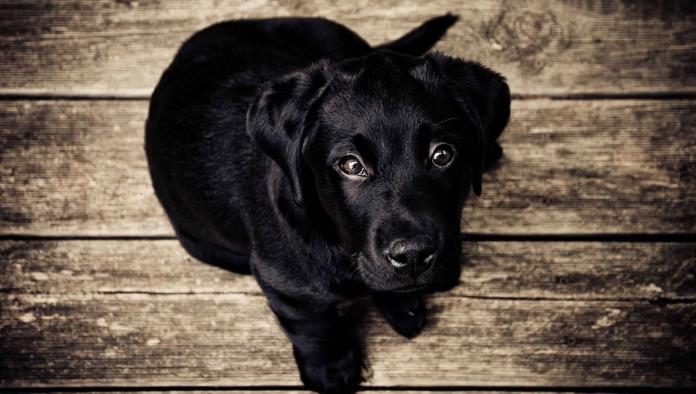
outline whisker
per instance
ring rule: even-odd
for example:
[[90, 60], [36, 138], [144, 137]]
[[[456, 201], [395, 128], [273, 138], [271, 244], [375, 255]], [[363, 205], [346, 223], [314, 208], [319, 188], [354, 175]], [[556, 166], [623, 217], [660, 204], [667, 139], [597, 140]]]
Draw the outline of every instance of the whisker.
[[[480, 246], [476, 239], [471, 238], [465, 233], [463, 234], [462, 235], [462, 242], [464, 242], [468, 244], [474, 244], [475, 256], [478, 257], [480, 256], [479, 246]], [[462, 223], [473, 233], [475, 232], [473, 227], [465, 220], [462, 219]]]
[[450, 117], [452, 118], [448, 118], [439, 122], [434, 125], [435, 127], [439, 126], [444, 123], [453, 120], [458, 120], [462, 118], [456, 117]]
[[356, 264], [354, 269], [352, 270], [350, 274], [351, 276], [355, 274], [355, 273], [359, 271], [359, 267], [360, 268], [358, 264]]
[[352, 271], [351, 271], [350, 275], [352, 275], [359, 271], [360, 266], [359, 265], [359, 253], [355, 253], [350, 256], [351, 266]]

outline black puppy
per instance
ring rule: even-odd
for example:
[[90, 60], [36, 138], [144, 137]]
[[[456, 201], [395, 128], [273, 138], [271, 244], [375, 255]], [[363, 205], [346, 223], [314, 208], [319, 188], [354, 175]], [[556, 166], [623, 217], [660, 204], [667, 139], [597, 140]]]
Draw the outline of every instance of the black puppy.
[[185, 42], [153, 93], [146, 130], [146, 149], [153, 186], [184, 248], [197, 259], [241, 273], [253, 273], [292, 344], [302, 380], [308, 388], [325, 392], [350, 392], [360, 383], [360, 348], [336, 312], [336, 303], [367, 290], [390, 325], [400, 334], [410, 338], [418, 333], [424, 324], [424, 307], [419, 293], [448, 289], [457, 284], [460, 270], [460, 213], [469, 188], [480, 194], [482, 170], [502, 153], [495, 140], [507, 125], [510, 104], [509, 89], [502, 77], [481, 65], [437, 54], [422, 56], [457, 19], [450, 14], [429, 21], [397, 41], [374, 48], [346, 27], [324, 19], [302, 18], [235, 21], [210, 26]]

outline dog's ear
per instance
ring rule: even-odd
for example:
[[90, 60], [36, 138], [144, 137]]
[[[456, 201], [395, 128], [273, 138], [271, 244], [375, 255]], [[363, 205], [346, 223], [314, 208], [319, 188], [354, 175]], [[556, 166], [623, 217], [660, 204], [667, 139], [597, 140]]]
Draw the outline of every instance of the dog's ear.
[[300, 205], [303, 201], [303, 176], [302, 171], [303, 163], [302, 150], [305, 139], [314, 122], [318, 104], [328, 84], [330, 72], [330, 64], [322, 61], [302, 71], [287, 75], [264, 86], [248, 108], [246, 124], [247, 133], [258, 147], [278, 164], [289, 180], [294, 199]]
[[509, 88], [504, 77], [497, 73], [475, 62], [466, 61], [437, 53], [428, 56], [435, 64], [453, 90], [455, 100], [461, 108], [479, 128], [476, 145], [477, 149], [471, 152], [473, 160], [472, 173], [472, 187], [476, 195], [481, 195], [481, 177], [484, 170], [495, 162], [502, 155], [502, 150], [496, 141], [505, 128], [509, 120], [511, 99]]

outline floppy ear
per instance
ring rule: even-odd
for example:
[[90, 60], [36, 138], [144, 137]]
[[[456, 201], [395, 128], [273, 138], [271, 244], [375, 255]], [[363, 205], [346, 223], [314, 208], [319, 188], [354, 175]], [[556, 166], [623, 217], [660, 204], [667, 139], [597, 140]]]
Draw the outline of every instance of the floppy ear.
[[303, 201], [303, 177], [302, 170], [303, 164], [302, 149], [305, 138], [314, 123], [315, 110], [328, 84], [329, 64], [324, 62], [320, 62], [302, 71], [284, 76], [266, 85], [249, 106], [246, 123], [247, 133], [258, 147], [278, 164], [289, 181], [295, 201], [300, 205]]
[[481, 195], [481, 177], [484, 169], [496, 161], [502, 153], [502, 148], [497, 144], [496, 140], [504, 130], [509, 120], [511, 103], [509, 88], [503, 76], [477, 63], [450, 57], [439, 53], [429, 55], [436, 63], [440, 71], [451, 85], [454, 91], [455, 99], [462, 109], [479, 128], [476, 152], [472, 152], [473, 159], [472, 174], [472, 187], [476, 195]]

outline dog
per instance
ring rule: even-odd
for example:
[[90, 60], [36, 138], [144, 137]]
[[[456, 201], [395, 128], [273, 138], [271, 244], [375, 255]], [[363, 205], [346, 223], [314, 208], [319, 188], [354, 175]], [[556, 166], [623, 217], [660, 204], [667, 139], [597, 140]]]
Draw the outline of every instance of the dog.
[[170, 66], [164, 72], [152, 96], [146, 126], [145, 148], [153, 187], [184, 249], [196, 259], [240, 273], [253, 274], [290, 341], [304, 386], [323, 393], [355, 392], [361, 381], [362, 357], [359, 342], [336, 311], [337, 303], [367, 293], [394, 331], [410, 339], [420, 332], [425, 322], [424, 293], [448, 290], [457, 284], [460, 273], [460, 215], [469, 190], [481, 194], [481, 173], [503, 154], [497, 139], [508, 123], [511, 96], [504, 77], [479, 64], [438, 53], [426, 53], [458, 19], [450, 14], [431, 19], [398, 40], [374, 47], [343, 25], [321, 18], [284, 18], [230, 21], [216, 24], [194, 34], [181, 47]]

